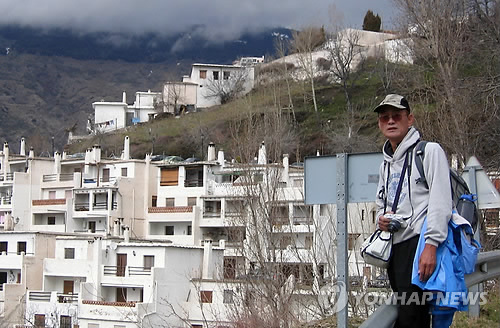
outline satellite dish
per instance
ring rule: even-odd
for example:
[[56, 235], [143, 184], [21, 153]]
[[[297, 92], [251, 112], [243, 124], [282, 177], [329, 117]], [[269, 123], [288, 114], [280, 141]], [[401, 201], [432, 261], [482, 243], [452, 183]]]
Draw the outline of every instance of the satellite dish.
[[19, 217], [15, 217], [14, 219], [14, 223], [17, 224], [19, 223], [20, 219]]
[[109, 246], [111, 250], [116, 250], [117, 248], [117, 244], [115, 242], [111, 242]]

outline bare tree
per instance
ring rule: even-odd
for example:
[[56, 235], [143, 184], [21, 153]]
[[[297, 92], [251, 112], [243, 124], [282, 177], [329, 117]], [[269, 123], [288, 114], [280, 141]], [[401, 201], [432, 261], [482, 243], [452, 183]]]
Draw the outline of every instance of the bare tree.
[[251, 70], [253, 73], [253, 68], [243, 68], [224, 72], [215, 72], [219, 75], [217, 78], [211, 77], [209, 82], [206, 87], [206, 96], [210, 98], [216, 98], [222, 105], [234, 99], [243, 94], [246, 90], [246, 85], [251, 77], [249, 75]]

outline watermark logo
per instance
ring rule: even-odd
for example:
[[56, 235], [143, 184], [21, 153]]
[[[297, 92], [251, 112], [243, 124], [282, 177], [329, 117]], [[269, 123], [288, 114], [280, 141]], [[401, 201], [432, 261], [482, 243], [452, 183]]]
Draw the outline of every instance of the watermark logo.
[[341, 281], [336, 282], [328, 284], [322, 287], [320, 291], [319, 297], [319, 301], [325, 313], [333, 314], [338, 312], [342, 310], [346, 307], [348, 301], [346, 284]]
[[474, 305], [476, 304], [483, 305], [487, 303], [487, 292], [416, 292], [408, 293], [404, 292], [400, 293], [389, 293], [389, 294], [373, 292], [369, 292], [367, 293], [361, 293], [354, 295], [357, 305], [362, 304], [370, 306], [383, 304], [392, 305], [421, 305], [432, 302], [441, 306], [457, 307], [461, 305]]

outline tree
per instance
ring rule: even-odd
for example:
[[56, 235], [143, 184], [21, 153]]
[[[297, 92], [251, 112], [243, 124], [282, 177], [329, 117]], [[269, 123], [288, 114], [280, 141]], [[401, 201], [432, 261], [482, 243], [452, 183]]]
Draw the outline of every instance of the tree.
[[222, 105], [244, 94], [247, 89], [248, 84], [253, 78], [249, 75], [253, 73], [254, 70], [252, 66], [251, 68], [242, 68], [235, 70], [219, 72], [217, 79], [211, 77], [209, 82], [206, 87], [206, 96], [210, 98], [216, 98]]
[[380, 32], [381, 24], [381, 19], [379, 15], [374, 15], [373, 11], [370, 10], [369, 9], [365, 15], [363, 22], [363, 30], [376, 32]]
[[470, 155], [476, 155], [484, 165], [498, 167], [499, 151], [499, 140], [494, 138], [494, 133], [498, 133], [499, 119], [499, 109], [496, 100], [500, 95], [499, 79], [500, 73], [498, 64], [499, 58], [498, 20], [491, 19], [491, 14], [485, 13], [498, 11], [497, 2], [464, 0], [451, 2], [443, 0], [435, 1], [428, 0], [416, 2], [408, 0], [396, 0], [403, 23], [401, 30], [413, 41], [412, 49], [415, 63], [407, 74], [408, 78], [405, 92], [416, 102], [424, 104], [423, 108], [416, 108], [417, 121], [426, 138], [439, 141], [449, 154], [457, 154], [459, 162], [463, 165]]

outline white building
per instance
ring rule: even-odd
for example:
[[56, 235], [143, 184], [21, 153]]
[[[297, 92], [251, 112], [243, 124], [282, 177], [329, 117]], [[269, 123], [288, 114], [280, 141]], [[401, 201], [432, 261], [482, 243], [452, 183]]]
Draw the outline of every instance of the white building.
[[221, 95], [236, 89], [241, 90], [238, 94], [246, 94], [254, 87], [254, 67], [247, 67], [231, 65], [205, 64], [196, 63], [192, 65], [191, 75], [183, 77], [183, 82], [188, 83], [193, 83], [198, 84], [196, 100], [197, 98], [196, 108], [205, 108], [221, 104]]
[[186, 82], [165, 82], [163, 89], [163, 96], [164, 112], [175, 114], [175, 115], [190, 111], [196, 111], [197, 101], [197, 90], [198, 86], [196, 83]]
[[94, 110], [94, 116], [95, 120], [94, 125], [94, 132], [99, 133], [107, 132], [123, 128], [131, 125], [148, 121], [161, 111], [157, 108], [162, 96], [162, 92], [151, 92], [149, 89], [148, 92], [136, 92], [136, 97], [134, 102], [131, 106], [127, 104], [126, 93], [123, 91], [122, 102], [94, 102], [92, 106]]
[[213, 289], [205, 288], [192, 293], [193, 282], [215, 281], [221, 279], [222, 249], [213, 249], [209, 243], [204, 247], [170, 246], [163, 242], [131, 240], [126, 236], [123, 240], [68, 236], [57, 237], [55, 258], [43, 260], [43, 290], [29, 290], [26, 300], [26, 313], [30, 321], [48, 327], [73, 327], [72, 325], [95, 328], [138, 327], [150, 328], [163, 326], [174, 327], [186, 327], [188, 322], [223, 322], [228, 320], [222, 317], [199, 319], [201, 296], [205, 302], [209, 293], [214, 293]]

